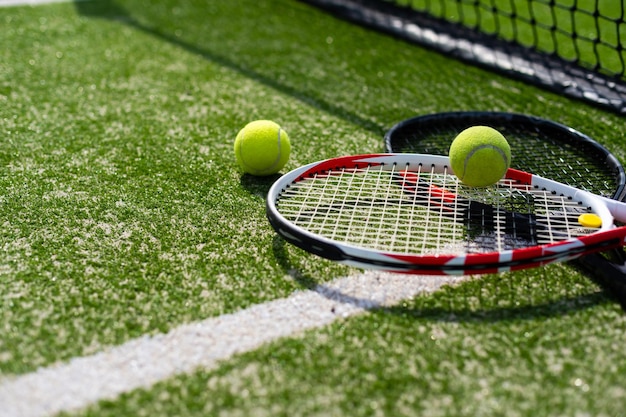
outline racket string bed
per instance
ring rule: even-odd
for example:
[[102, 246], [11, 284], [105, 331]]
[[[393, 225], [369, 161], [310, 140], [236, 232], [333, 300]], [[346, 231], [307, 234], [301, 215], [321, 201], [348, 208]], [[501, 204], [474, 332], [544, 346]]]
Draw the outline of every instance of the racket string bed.
[[500, 252], [520, 245], [511, 243], [515, 236], [511, 234], [511, 230], [515, 228], [515, 223], [512, 223], [505, 209], [506, 203], [505, 193], [501, 189], [494, 187], [475, 189], [463, 186], [457, 180], [453, 195], [459, 196], [455, 199], [455, 205], [458, 209], [460, 220], [464, 226], [465, 231], [464, 242], [464, 252], [469, 254], [474, 253]]
[[590, 213], [590, 209], [582, 206], [579, 202], [566, 196], [558, 195], [540, 190], [535, 190], [533, 193], [537, 223], [536, 232], [538, 244], [547, 244], [583, 236], [595, 231], [598, 229], [583, 226], [578, 219], [581, 214]]
[[[400, 205], [395, 201], [389, 201], [398, 211], [396, 226], [392, 233], [394, 244], [390, 247], [399, 253], [421, 253], [435, 255], [451, 252], [451, 248], [458, 247], [465, 237], [463, 224], [459, 221], [461, 217], [460, 210], [455, 204], [457, 199], [450, 198], [451, 192], [446, 190], [450, 186], [454, 187], [456, 183], [448, 173], [436, 174], [431, 170], [422, 170], [423, 166], [418, 166], [415, 171], [411, 171], [408, 165], [397, 171], [395, 166], [391, 171], [395, 186], [390, 188], [401, 195]], [[452, 252], [464, 252], [456, 249]]]
[[[440, 249], [445, 247], [445, 242], [451, 241], [453, 242], [460, 241], [464, 241], [466, 233], [460, 226], [458, 221], [461, 215], [459, 204], [459, 199], [447, 197], [445, 192], [441, 194], [441, 202], [439, 205], [438, 219], [437, 248]], [[458, 182], [455, 177], [445, 169], [442, 175], [442, 182], [441, 186], [443, 190], [452, 189], [455, 196], [458, 186]], [[444, 222], [444, 209], [446, 200], [453, 202], [450, 208], [452, 215], [452, 222]], [[434, 177], [433, 167], [431, 167], [430, 176]], [[437, 254], [442, 253], [438, 250]]]
[[[308, 206], [304, 206], [299, 204], [300, 201], [310, 201], [312, 193], [315, 192], [315, 187], [308, 187], [304, 195], [300, 196], [294, 189], [290, 189], [286, 190], [285, 195], [287, 196], [291, 195], [293, 198], [282, 200], [289, 203], [282, 205], [285, 213], [293, 216], [295, 222], [302, 224], [305, 229], [312, 229], [317, 216], [318, 208], [314, 207], [312, 209]], [[312, 180], [315, 181], [315, 176]]]
[[[418, 204], [416, 195], [411, 201], [410, 209], [408, 215], [407, 228], [410, 235], [416, 236], [416, 240], [413, 244], [420, 247], [422, 252], [425, 249], [425, 242], [423, 229], [420, 230], [419, 226], [416, 223], [414, 215]], [[399, 186], [403, 188], [407, 187], [405, 177], [410, 174], [408, 166], [406, 166], [404, 171], [399, 174], [402, 182]], [[408, 253], [411, 249], [411, 242], [406, 238], [403, 250], [404, 253]], [[418, 179], [421, 174], [421, 166], [415, 174]]]
[[[356, 215], [358, 210], [349, 210], [349, 208], [358, 206], [358, 200], [354, 201], [350, 201], [347, 199], [342, 199], [340, 213], [345, 213], [345, 215], [338, 226], [334, 230], [331, 236], [332, 239], [339, 239], [349, 233], [352, 229], [359, 221]], [[349, 189], [353, 188], [353, 183], [355, 176], [350, 176], [350, 181], [347, 188]], [[359, 184], [357, 196], [361, 195], [363, 188], [363, 183]], [[348, 190], [342, 190], [342, 193], [346, 193]]]
[[[375, 204], [376, 198], [372, 195], [372, 206], [376, 206], [376, 212], [371, 213], [374, 220], [373, 229], [377, 231], [371, 244], [373, 248], [380, 249], [384, 247], [388, 247], [395, 248], [397, 242], [393, 235], [397, 236], [400, 232], [396, 227], [400, 211], [392, 209], [391, 204], [392, 198], [391, 193], [393, 182], [393, 176], [376, 169], [377, 173], [375, 176], [376, 181], [372, 191], [376, 196], [384, 195], [379, 204]], [[384, 230], [388, 230], [390, 233], [383, 233]], [[394, 226], [394, 217], [396, 220]]]
[[[314, 231], [320, 231], [325, 230], [325, 226], [328, 222], [329, 217], [331, 216], [332, 210], [325, 210], [319, 211], [320, 205], [314, 206], [314, 213], [319, 213], [322, 215], [317, 216], [317, 221], [315, 224], [311, 223], [311, 229]], [[331, 183], [327, 182], [322, 182], [322, 188], [320, 192], [320, 197], [326, 195], [326, 190], [329, 184]], [[330, 198], [332, 199], [332, 194]]]
[[[450, 230], [449, 213], [443, 213], [444, 206], [435, 204], [430, 197], [421, 193], [406, 193], [403, 188], [403, 184], [396, 184], [396, 171], [386, 171], [376, 167], [334, 170], [305, 179], [284, 190], [278, 203], [282, 214], [301, 227], [311, 232], [350, 244], [361, 245], [380, 250], [411, 252], [416, 246], [436, 253], [450, 237], [457, 239], [460, 232], [458, 226]], [[436, 229], [438, 232], [434, 240], [430, 231]]]
[[[412, 216], [413, 206], [411, 209], [406, 211], [406, 213], [402, 213], [399, 211], [395, 218], [391, 235], [393, 241], [392, 246], [399, 249], [402, 248], [406, 251], [408, 241], [405, 239], [397, 239], [396, 237], [401, 229], [406, 229], [407, 235], [412, 235], [412, 231], [413, 227], [412, 222]], [[393, 166], [392, 174], [388, 178], [387, 194], [395, 185], [396, 177], [395, 172], [396, 166]]]
[[498, 252], [503, 252], [506, 248], [505, 243], [506, 233], [505, 235], [506, 222], [500, 204], [500, 199], [498, 199], [494, 207], [494, 225], [495, 245], [494, 250]]
[[[498, 193], [491, 193], [491, 187], [488, 191], [483, 191], [484, 195], [480, 199], [478, 193], [471, 195], [471, 201], [484, 202], [485, 206], [472, 207], [467, 215], [468, 219], [468, 229], [475, 229], [474, 236], [468, 236], [468, 240], [469, 244], [467, 253], [479, 253], [497, 251], [503, 250], [503, 241], [504, 235], [502, 225], [499, 221], [497, 214], [500, 206], [500, 199]], [[458, 190], [457, 193], [462, 193], [462, 190]], [[471, 223], [476, 224], [473, 227]]]
[[408, 209], [407, 201], [403, 201], [406, 197], [396, 183], [395, 177], [396, 167], [392, 167], [391, 171], [382, 170], [378, 167], [368, 166], [362, 173], [362, 181], [368, 185], [367, 192], [362, 195], [361, 199], [368, 210], [362, 213], [364, 231], [362, 239], [357, 243], [378, 250], [400, 251], [407, 247], [409, 243], [407, 236], [411, 235], [412, 227], [412, 210]]
[[[399, 184], [399, 189], [402, 189], [407, 198], [411, 201], [410, 210], [410, 219], [407, 232], [404, 236], [404, 253], [410, 253], [416, 249], [423, 253], [429, 253], [433, 248], [441, 248], [442, 232], [444, 228], [441, 213], [443, 209], [441, 202], [436, 203], [436, 198], [426, 192], [422, 192], [419, 184], [426, 183], [431, 188], [430, 178], [432, 178], [432, 173], [422, 171], [423, 166], [419, 166], [417, 171], [411, 172], [407, 166], [400, 176], [403, 181]], [[430, 226], [433, 222], [435, 226]]]
[[[341, 257], [332, 246], [334, 242], [349, 246], [361, 256], [360, 248], [386, 260], [396, 256], [414, 259], [464, 257], [484, 254], [489, 256], [544, 245], [550, 245], [593, 233], [596, 229], [583, 227], [578, 221], [579, 215], [590, 211], [588, 207], [569, 197], [543, 190], [513, 178], [506, 178], [494, 186], [477, 188], [462, 185], [455, 175], [447, 170], [446, 159], [426, 154], [426, 158], [442, 163], [436, 165], [408, 162], [379, 163], [318, 169], [309, 168], [285, 185], [273, 200], [282, 217], [299, 230], [321, 241], [311, 247], [313, 252], [331, 257]], [[304, 242], [285, 229], [284, 235], [297, 244]], [[396, 156], [375, 156], [361, 158], [386, 158], [392, 161]], [[412, 156], [398, 158], [412, 161]]]
[[[330, 214], [334, 211], [328, 210], [328, 215], [324, 217], [322, 224], [320, 226], [320, 230], [325, 230], [328, 224], [330, 224], [330, 234], [331, 238], [335, 239], [341, 231], [345, 220], [339, 221], [335, 215], [333, 218]], [[331, 197], [331, 201], [336, 201], [340, 195], [344, 192], [341, 187], [336, 186]], [[345, 209], [346, 203], [345, 199], [341, 199], [336, 213], [342, 213], [346, 212]], [[342, 172], [337, 177], [339, 185], [341, 182]], [[353, 176], [349, 176], [350, 183], [346, 186], [350, 188], [350, 184]], [[349, 223], [354, 222], [353, 218], [350, 218]], [[329, 173], [331, 176], [332, 179], [332, 173]], [[325, 187], [328, 184], [324, 184]]]
[[344, 199], [338, 202], [337, 196], [343, 193], [342, 186], [342, 175], [341, 171], [325, 173], [321, 173], [317, 174], [300, 185], [306, 185], [306, 187], [299, 187], [293, 191], [299, 191], [295, 195], [297, 198], [300, 189], [305, 190], [302, 200], [298, 198], [294, 202], [297, 202], [296, 206], [300, 209], [298, 214], [303, 216], [303, 218], [308, 219], [308, 223], [302, 226], [314, 233], [327, 234], [334, 236], [338, 236], [340, 222], [338, 222], [338, 215], [345, 216], [346, 211], [343, 209], [347, 203]]
[[[379, 169], [373, 169], [370, 165], [358, 173], [363, 186], [358, 196], [358, 201], [363, 202], [363, 206], [367, 209], [361, 213], [361, 223], [359, 233], [351, 233], [345, 237], [350, 241], [352, 236], [361, 236], [359, 244], [379, 249], [385, 247], [385, 243], [384, 238], [381, 233], [387, 226], [385, 221], [389, 220], [386, 215], [387, 208], [390, 197], [388, 183], [388, 175]], [[350, 191], [348, 187], [345, 194], [349, 195]]]

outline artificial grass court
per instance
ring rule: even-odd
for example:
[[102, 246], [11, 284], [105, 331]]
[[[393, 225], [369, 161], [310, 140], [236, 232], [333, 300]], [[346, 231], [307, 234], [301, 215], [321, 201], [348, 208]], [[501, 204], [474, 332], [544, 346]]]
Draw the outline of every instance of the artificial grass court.
[[[2, 173], [0, 177], [0, 383], [137, 339], [170, 331], [181, 325], [233, 313], [360, 272], [314, 257], [281, 242], [265, 219], [264, 196], [274, 179], [241, 174], [231, 148], [237, 131], [252, 119], [274, 119], [288, 131], [294, 149], [285, 171], [310, 162], [339, 155], [383, 151], [383, 133], [400, 120], [420, 114], [457, 110], [494, 110], [533, 114], [567, 124], [593, 137], [626, 163], [625, 118], [447, 58], [436, 53], [336, 19], [302, 3], [290, 0], [186, 1], [164, 0], [156, 2], [97, 0], [0, 9], [0, 157]], [[150, 387], [135, 390], [64, 415], [146, 415], [155, 416], [248, 415], [455, 416], [624, 415], [626, 407], [626, 320], [623, 310], [572, 265], [554, 265], [540, 269], [470, 279], [316, 329], [300, 332], [220, 362], [217, 367], [169, 377]]]

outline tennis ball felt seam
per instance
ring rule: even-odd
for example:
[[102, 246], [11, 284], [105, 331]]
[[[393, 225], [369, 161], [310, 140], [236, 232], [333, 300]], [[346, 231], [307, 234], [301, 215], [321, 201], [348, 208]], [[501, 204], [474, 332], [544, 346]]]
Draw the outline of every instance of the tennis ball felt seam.
[[[271, 171], [275, 169], [278, 165], [282, 156], [282, 150], [281, 135], [282, 129], [279, 127], [277, 130], [277, 144], [278, 150], [276, 158], [272, 164], [266, 168], [261, 171]], [[240, 156], [242, 163], [251, 169], [256, 169], [245, 161], [243, 152], [241, 150], [243, 143], [246, 139], [246, 132], [238, 143], [238, 151], [240, 152]]]
[[506, 165], [509, 166], [509, 160], [505, 152], [500, 148], [494, 145], [488, 144], [484, 144], [476, 147], [471, 150], [467, 155], [464, 160], [463, 171], [460, 177], [461, 181], [464, 178], [467, 171], [467, 168], [470, 160], [477, 152], [481, 150], [488, 149], [495, 150], [503, 159]]

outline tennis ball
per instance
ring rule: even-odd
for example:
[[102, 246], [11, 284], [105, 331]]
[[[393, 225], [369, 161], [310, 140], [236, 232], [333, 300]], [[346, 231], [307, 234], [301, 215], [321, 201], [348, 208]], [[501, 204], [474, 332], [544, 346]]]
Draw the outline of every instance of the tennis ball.
[[459, 133], [450, 146], [449, 155], [452, 169], [461, 182], [467, 185], [475, 187], [482, 187], [494, 184], [502, 178], [510, 165], [511, 157], [510, 147], [504, 136], [493, 128], [485, 126], [473, 126]]
[[286, 131], [283, 130], [277, 123], [267, 120], [258, 120], [249, 123], [239, 131], [234, 143], [234, 150], [237, 161], [245, 173], [261, 176], [265, 176], [274, 174], [281, 170], [288, 161], [291, 149], [290, 141]]

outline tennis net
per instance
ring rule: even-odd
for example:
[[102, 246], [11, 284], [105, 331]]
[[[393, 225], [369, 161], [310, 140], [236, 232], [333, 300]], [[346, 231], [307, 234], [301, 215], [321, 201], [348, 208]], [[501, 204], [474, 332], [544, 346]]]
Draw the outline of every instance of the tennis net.
[[622, 45], [626, 35], [625, 5], [623, 0], [301, 0], [346, 19], [434, 49], [475, 64], [490, 68], [564, 94], [609, 108], [621, 114], [626, 114], [626, 54]]

